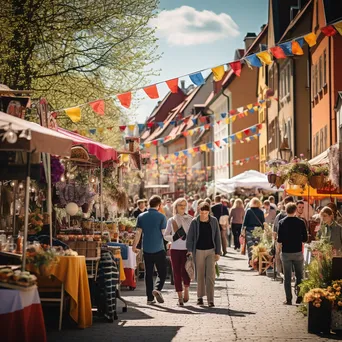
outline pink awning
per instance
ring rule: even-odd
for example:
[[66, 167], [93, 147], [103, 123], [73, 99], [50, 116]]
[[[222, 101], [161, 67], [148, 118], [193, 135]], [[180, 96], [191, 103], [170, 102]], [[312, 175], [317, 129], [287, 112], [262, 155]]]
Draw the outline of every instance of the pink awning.
[[66, 130], [62, 128], [58, 127], [57, 130], [60, 133], [66, 136], [72, 140], [74, 145], [81, 145], [86, 148], [89, 154], [96, 156], [100, 161], [104, 162], [108, 160], [117, 160], [117, 151], [113, 147], [97, 142], [96, 142], [89, 138], [85, 137], [73, 132]]

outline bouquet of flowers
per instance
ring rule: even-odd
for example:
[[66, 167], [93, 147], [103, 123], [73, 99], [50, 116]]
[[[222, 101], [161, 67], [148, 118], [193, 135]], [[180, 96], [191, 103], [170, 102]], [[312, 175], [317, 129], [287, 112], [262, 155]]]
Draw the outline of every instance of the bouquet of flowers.
[[29, 233], [31, 234], [35, 234], [39, 233], [42, 229], [43, 225], [43, 216], [44, 215], [40, 214], [39, 210], [37, 210], [29, 214], [29, 227], [28, 225]]
[[314, 306], [317, 308], [319, 308], [320, 307], [322, 302], [324, 299], [328, 299], [329, 296], [330, 298], [329, 292], [325, 289], [319, 288], [315, 288], [306, 293], [304, 297], [304, 302], [307, 303], [312, 302], [313, 306]]
[[342, 280], [337, 280], [332, 282], [332, 286], [330, 286], [327, 288], [328, 294], [327, 299], [332, 302], [333, 306], [337, 308], [338, 310], [342, 310]]

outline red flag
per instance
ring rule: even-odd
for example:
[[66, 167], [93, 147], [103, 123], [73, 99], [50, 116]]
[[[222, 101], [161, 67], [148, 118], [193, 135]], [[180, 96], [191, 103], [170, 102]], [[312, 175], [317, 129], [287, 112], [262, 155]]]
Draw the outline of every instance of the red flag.
[[221, 143], [220, 144], [220, 140], [216, 141], [215, 140], [215, 144], [218, 146], [216, 147], [220, 147]]
[[188, 131], [184, 131], [183, 134], [184, 137], [186, 137], [190, 134], [189, 133]]
[[95, 113], [96, 113], [101, 116], [103, 116], [105, 113], [105, 104], [104, 100], [99, 100], [91, 102], [89, 104]]
[[114, 128], [112, 127], [107, 127], [108, 130], [112, 130]]
[[200, 121], [203, 123], [207, 122], [207, 118], [202, 116], [201, 118], [200, 116]]
[[204, 128], [207, 130], [210, 129], [211, 125], [210, 124], [206, 124], [205, 126], [204, 124]]
[[157, 146], [158, 142], [158, 140], [153, 140], [152, 143], [153, 145]]
[[237, 61], [229, 63], [230, 66], [235, 74], [235, 76], [236, 74], [239, 78], [241, 74], [241, 64], [240, 60]]
[[199, 147], [194, 147], [193, 150], [195, 152], [199, 152]]
[[154, 122], [149, 122], [148, 124], [147, 122], [147, 127], [150, 128], [152, 128], [154, 126]]
[[119, 128], [121, 132], [125, 131], [125, 130], [127, 126], [119, 126]]
[[286, 56], [283, 50], [280, 46], [276, 46], [271, 48], [270, 49], [274, 57], [278, 59], [286, 58]]
[[250, 133], [250, 129], [245, 129], [247, 130], [244, 130], [245, 135], [248, 135]]
[[120, 102], [123, 107], [129, 108], [131, 104], [131, 100], [132, 96], [131, 97], [131, 92], [127, 92], [127, 93], [117, 95], [118, 98]]
[[144, 88], [145, 93], [150, 97], [148, 98], [155, 99], [159, 98], [158, 90], [156, 84], [149, 86]]
[[177, 93], [178, 91], [178, 78], [174, 78], [176, 79], [173, 79], [166, 81], [167, 85], [172, 93]]
[[228, 112], [230, 113], [228, 114], [233, 115], [237, 113], [237, 110], [235, 109], [233, 109]]
[[330, 36], [334, 36], [337, 32], [337, 30], [332, 26], [327, 26], [322, 28], [321, 29], [321, 30], [324, 34], [325, 35], [329, 37]]
[[220, 120], [216, 122], [219, 126], [220, 125], [222, 121], [223, 120]]
[[184, 118], [183, 122], [185, 123], [183, 124], [188, 124], [190, 118], [188, 117], [186, 118]]
[[258, 124], [257, 127], [258, 129], [262, 129], [263, 125], [262, 124]]

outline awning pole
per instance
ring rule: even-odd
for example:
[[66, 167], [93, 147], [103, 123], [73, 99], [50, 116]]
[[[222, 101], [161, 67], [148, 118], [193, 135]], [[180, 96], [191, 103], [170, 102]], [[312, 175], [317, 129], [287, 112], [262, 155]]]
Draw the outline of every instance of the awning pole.
[[52, 231], [53, 233], [52, 226], [52, 193], [51, 174], [51, 158], [50, 154], [46, 154], [47, 166], [47, 177], [48, 191], [47, 206], [49, 221], [49, 225], [50, 243], [51, 248], [52, 246]]
[[26, 186], [25, 193], [25, 207], [24, 228], [24, 237], [23, 242], [22, 263], [22, 271], [25, 271], [26, 261], [26, 250], [27, 246], [28, 226], [28, 220], [29, 206], [30, 184], [31, 164], [31, 152], [27, 152], [27, 174], [25, 188]]
[[102, 237], [103, 229], [103, 163], [101, 160], [100, 169], [100, 207], [101, 225], [101, 235]]

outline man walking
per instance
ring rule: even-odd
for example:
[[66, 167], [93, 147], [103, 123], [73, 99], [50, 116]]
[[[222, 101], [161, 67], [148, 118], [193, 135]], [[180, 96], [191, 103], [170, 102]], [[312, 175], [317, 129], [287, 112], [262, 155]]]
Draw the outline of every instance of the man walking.
[[264, 209], [265, 222], [269, 224], [273, 224], [276, 217], [277, 216], [276, 211], [271, 205], [270, 201], [268, 200], [263, 201]]
[[[214, 217], [216, 217], [217, 221], [220, 223], [220, 219], [222, 216], [226, 216], [226, 223], [224, 223], [219, 224], [221, 236], [222, 247], [222, 251], [223, 255], [227, 255], [227, 236], [228, 220], [228, 216], [229, 214], [227, 206], [224, 206], [221, 202], [221, 196], [217, 195], [216, 197], [215, 195], [215, 203], [211, 208]], [[231, 234], [229, 237], [229, 248], [231, 244]]]
[[[148, 211], [138, 216], [136, 234], [132, 249], [136, 253], [138, 253], [137, 245], [142, 234], [142, 241], [145, 270], [145, 279], [147, 300], [147, 304], [155, 304], [155, 297], [160, 304], [164, 302], [161, 292], [165, 282], [167, 270], [166, 252], [164, 246], [163, 234], [167, 224], [166, 216], [157, 211], [161, 208], [162, 201], [160, 197], [155, 195], [150, 198]], [[155, 285], [155, 290], [153, 290], [153, 281], [154, 267], [156, 266], [158, 276]]]
[[[297, 207], [295, 203], [288, 203], [286, 206], [286, 211], [287, 217], [283, 219], [279, 222], [278, 239], [278, 243], [282, 243], [282, 252], [281, 256], [284, 272], [284, 285], [286, 297], [285, 305], [292, 305], [292, 293], [291, 286], [292, 270], [294, 266], [296, 281], [296, 287], [299, 291], [298, 285], [302, 282], [303, 273], [304, 259], [302, 251], [302, 244], [307, 241], [308, 237], [306, 227], [304, 221], [296, 216]], [[297, 304], [301, 304], [302, 298], [298, 296], [296, 302]]]
[[136, 218], [142, 213], [147, 211], [145, 201], [146, 200], [140, 199], [137, 202], [137, 208], [133, 211], [133, 215], [135, 219]]

